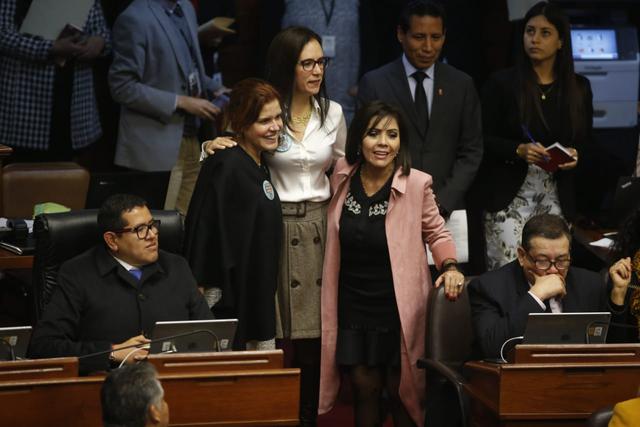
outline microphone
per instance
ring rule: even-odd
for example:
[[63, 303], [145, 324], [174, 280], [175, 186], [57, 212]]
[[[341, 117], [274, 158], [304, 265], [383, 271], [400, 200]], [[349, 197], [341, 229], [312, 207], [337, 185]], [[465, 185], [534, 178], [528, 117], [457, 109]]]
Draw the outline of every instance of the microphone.
[[16, 361], [16, 357], [14, 347], [13, 345], [3, 338], [0, 340], [9, 350], [10, 360], [12, 361]]
[[[134, 344], [114, 349], [105, 350], [84, 355], [78, 356], [79, 360], [103, 355], [112, 353], [114, 351], [132, 348], [141, 348], [144, 346], [157, 342], [166, 341], [184, 337], [203, 333], [211, 335], [214, 341], [214, 351], [220, 351], [220, 343], [216, 334], [209, 330], [205, 329], [197, 329], [189, 332], [157, 338], [150, 340], [150, 342], [142, 344]], [[175, 347], [172, 342], [171, 344], [173, 351], [166, 351], [163, 353], [175, 352]]]

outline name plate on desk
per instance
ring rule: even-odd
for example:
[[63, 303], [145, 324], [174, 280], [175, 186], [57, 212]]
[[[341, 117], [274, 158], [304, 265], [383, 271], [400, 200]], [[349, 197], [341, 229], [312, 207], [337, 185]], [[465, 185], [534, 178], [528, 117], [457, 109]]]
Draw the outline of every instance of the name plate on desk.
[[515, 356], [514, 363], [518, 364], [525, 363], [598, 363], [613, 362], [640, 363], [640, 344], [588, 344], [545, 345], [531, 344], [520, 344], [515, 347]]

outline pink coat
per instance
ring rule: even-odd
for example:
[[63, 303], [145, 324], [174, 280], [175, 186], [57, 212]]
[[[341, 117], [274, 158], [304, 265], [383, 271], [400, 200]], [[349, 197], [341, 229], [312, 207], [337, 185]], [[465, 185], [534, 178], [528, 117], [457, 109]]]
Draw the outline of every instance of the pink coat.
[[[447, 258], [456, 258], [455, 245], [439, 213], [431, 188], [432, 180], [428, 174], [412, 169], [408, 176], [402, 176], [400, 169], [394, 175], [385, 225], [393, 279], [401, 326], [401, 375], [399, 392], [401, 399], [414, 421], [420, 426], [424, 424], [425, 372], [417, 368], [417, 360], [424, 356], [427, 296], [432, 285], [427, 262], [425, 243], [429, 245], [438, 266]], [[322, 330], [321, 375], [319, 413], [324, 414], [332, 409], [340, 387], [340, 375], [335, 360], [337, 332], [337, 304], [340, 261], [339, 221], [351, 177], [358, 165], [349, 165], [344, 158], [338, 161], [331, 179], [333, 197], [328, 208], [327, 237], [324, 264], [321, 302], [322, 312]]]

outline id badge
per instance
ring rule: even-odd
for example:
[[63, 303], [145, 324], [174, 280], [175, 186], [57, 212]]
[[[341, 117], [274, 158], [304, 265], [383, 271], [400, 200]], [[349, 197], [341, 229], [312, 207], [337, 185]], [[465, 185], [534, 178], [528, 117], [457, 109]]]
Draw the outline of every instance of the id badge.
[[199, 77], [198, 73], [194, 71], [188, 76], [189, 95], [192, 96], [196, 97], [200, 96], [201, 92], [201, 86]]
[[323, 35], [322, 38], [322, 45], [324, 56], [327, 57], [331, 58], [335, 57], [336, 49], [336, 37], [332, 35]]

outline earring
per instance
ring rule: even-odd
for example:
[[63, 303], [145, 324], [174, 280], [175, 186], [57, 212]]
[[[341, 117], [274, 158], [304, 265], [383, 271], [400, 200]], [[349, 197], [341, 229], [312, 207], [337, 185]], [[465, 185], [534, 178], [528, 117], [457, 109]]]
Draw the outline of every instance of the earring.
[[361, 151], [359, 146], [356, 153], [356, 154], [359, 158], [361, 155]]

